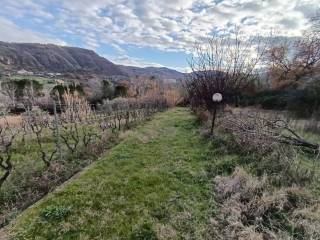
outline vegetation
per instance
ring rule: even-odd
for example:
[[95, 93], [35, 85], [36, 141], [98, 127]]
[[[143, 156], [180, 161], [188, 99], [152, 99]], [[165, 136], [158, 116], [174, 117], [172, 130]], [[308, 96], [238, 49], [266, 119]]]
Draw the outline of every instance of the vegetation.
[[[196, 131], [194, 117], [184, 109], [176, 109], [156, 115], [153, 120], [137, 130], [129, 133], [128, 137], [112, 150], [108, 156], [103, 158], [71, 183], [47, 197], [40, 204], [27, 210], [17, 220], [10, 229], [16, 239], [32, 239], [36, 237], [46, 239], [92, 239], [96, 238], [105, 239], [119, 238], [128, 239], [201, 239], [208, 218], [214, 209], [214, 204], [211, 200], [211, 182], [206, 173], [206, 166], [211, 162], [212, 154], [209, 143], [204, 142]], [[51, 217], [42, 217], [47, 215]]]
[[[42, 85], [34, 80], [22, 79], [4, 83], [2, 91], [12, 106], [23, 105], [24, 113], [20, 114], [18, 124], [10, 123], [5, 110], [0, 122], [0, 200], [2, 225], [7, 224], [16, 214], [36, 201], [94, 161], [99, 160], [70, 181], [19, 215], [6, 229], [12, 239], [320, 239], [319, 177], [320, 131], [319, 121], [320, 105], [320, 86], [317, 78], [320, 73], [320, 46], [319, 25], [316, 21], [302, 38], [284, 42], [279, 39], [243, 36], [237, 30], [230, 34], [218, 34], [196, 46], [190, 65], [192, 72], [183, 83], [185, 98], [182, 102], [175, 85], [166, 84], [153, 77], [136, 77], [135, 81], [104, 79], [101, 83], [99, 91], [91, 96], [92, 106], [87, 101], [85, 87], [76, 84], [55, 86], [49, 99], [52, 109], [48, 112], [40, 110]], [[185, 108], [175, 108], [163, 113], [158, 113], [179, 102], [189, 104], [191, 112]], [[156, 114], [153, 120], [133, 131], [122, 132]], [[267, 69], [267, 81], [262, 81], [257, 72], [262, 63]], [[107, 157], [104, 152], [120, 140], [124, 140], [111, 150]], [[304, 118], [303, 122], [291, 116]], [[266, 113], [261, 108], [273, 110]], [[234, 108], [252, 106], [256, 108]]]
[[[311, 142], [290, 125], [289, 121], [291, 117], [282, 113], [274, 117], [261, 115], [259, 109], [247, 112], [243, 108], [236, 111], [228, 106], [260, 105], [265, 108], [283, 110], [288, 110], [303, 118], [314, 116], [319, 112], [318, 88], [319, 84], [316, 77], [319, 72], [320, 57], [318, 28], [311, 28], [304, 37], [286, 46], [266, 46], [261, 48], [259, 39], [241, 41], [239, 35], [216, 36], [196, 48], [196, 52], [191, 62], [192, 74], [185, 82], [188, 100], [193, 111], [206, 126], [209, 118], [211, 118], [210, 140], [225, 154], [235, 154], [237, 161], [221, 162], [222, 169], [213, 163], [212, 175], [214, 180], [215, 199], [218, 205], [218, 210], [209, 227], [210, 238], [217, 239], [316, 239], [320, 237], [319, 227], [320, 222], [318, 206], [319, 200], [319, 191], [314, 187], [319, 181], [319, 168], [317, 164], [319, 149], [318, 140]], [[265, 59], [268, 67], [268, 76], [272, 83], [271, 88], [267, 85], [256, 85], [258, 79], [254, 69]], [[221, 109], [219, 116], [219, 127], [214, 131], [217, 108]], [[316, 124], [310, 127], [309, 133], [318, 128]], [[249, 50], [256, 47], [254, 58]]]
[[319, 235], [320, 214], [317, 204], [320, 192], [317, 183], [320, 168], [312, 162], [312, 156], [306, 153], [273, 145], [274, 150], [267, 149], [263, 154], [253, 147], [244, 148], [244, 144], [226, 130], [220, 119], [216, 131], [219, 137], [210, 141], [200, 134], [202, 127], [188, 110], [181, 108], [176, 108], [163, 113], [157, 114], [152, 121], [132, 132], [126, 133], [126, 139], [113, 149], [107, 157], [103, 157], [95, 164], [78, 177], [27, 210], [14, 221], [8, 229], [13, 239], [53, 238], [58, 239], [110, 239], [114, 238], [135, 239], [235, 239], [242, 237], [253, 239], [262, 239], [265, 235], [272, 239], [286, 238], [301, 239], [317, 239]]
[[[124, 99], [106, 103], [99, 111], [93, 111], [85, 99], [73, 93], [63, 94], [63, 104], [55, 104], [54, 115], [38, 110], [28, 110], [20, 116], [18, 122], [10, 122], [10, 116], [4, 115], [0, 119], [0, 204], [1, 226], [5, 225], [18, 212], [24, 209], [89, 164], [108, 149], [118, 142], [118, 134], [121, 130], [125, 130], [147, 119], [154, 113], [166, 109], [166, 102], [162, 99]], [[61, 110], [59, 114], [56, 109]]]
[[[209, 39], [204, 43], [199, 43], [196, 48], [194, 55], [190, 61], [190, 65], [192, 72], [190, 76], [185, 82], [185, 88], [188, 94], [188, 98], [193, 109], [203, 109], [209, 111], [212, 116], [211, 134], [212, 135], [218, 106], [222, 107], [226, 104], [232, 104], [239, 93], [247, 88], [253, 78], [255, 69], [266, 50], [266, 45], [257, 37], [252, 37], [252, 39], [247, 39], [241, 35], [237, 30], [234, 34], [226, 35], [222, 35], [218, 34]], [[221, 101], [218, 103], [213, 100], [213, 94], [221, 94]], [[255, 54], [250, 53], [253, 47]]]

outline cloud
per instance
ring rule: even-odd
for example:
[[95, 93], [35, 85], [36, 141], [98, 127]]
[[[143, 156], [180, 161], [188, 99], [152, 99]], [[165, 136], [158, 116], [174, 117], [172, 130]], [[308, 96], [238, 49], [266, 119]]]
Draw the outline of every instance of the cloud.
[[[157, 48], [163, 50], [173, 49], [177, 51], [186, 51], [191, 48], [193, 42], [211, 34], [214, 29], [224, 31], [230, 29], [230, 25], [239, 25], [245, 33], [252, 34], [261, 33], [264, 29], [266, 34], [272, 29], [276, 28], [281, 35], [296, 36], [301, 35], [308, 21], [305, 11], [310, 8], [310, 1], [300, 1], [296, 0], [288, 1], [272, 0], [268, 1], [252, 0], [224, 0], [217, 3], [213, 1], [203, 0], [164, 0], [160, 1], [152, 0], [148, 1], [132, 0], [122, 1], [124, 0], [81, 0], [77, 1], [69, 0], [60, 1], [60, 3], [64, 10], [62, 27], [76, 30], [83, 29], [87, 32], [94, 32], [100, 35], [100, 41], [105, 43], [116, 44], [131, 44], [139, 46], [147, 46]], [[74, 19], [78, 24], [74, 25]]]
[[17, 1], [7, 0], [2, 0], [1, 3], [0, 13], [4, 15], [10, 14], [9, 15], [19, 18], [22, 18], [28, 16], [32, 16], [40, 18], [49, 19], [53, 19], [55, 18], [53, 14], [46, 10], [45, 9], [42, 4], [37, 4], [36, 1], [30, 0]]
[[[164, 51], [191, 52], [195, 42], [215, 33], [224, 32], [232, 32], [235, 25], [239, 26], [243, 33], [249, 36], [258, 34], [267, 35], [274, 29], [279, 35], [290, 37], [301, 36], [309, 23], [309, 18], [314, 12], [315, 7], [319, 0], [221, 0], [217, 1], [209, 0], [91, 0], [29, 0], [19, 1], [3, 0], [0, 15], [11, 15], [22, 18], [32, 16], [35, 22], [45, 24], [49, 22], [58, 36], [63, 33], [77, 36], [82, 41], [84, 46], [95, 50], [104, 44], [108, 44], [117, 50], [120, 56], [125, 56], [125, 50], [118, 46], [129, 45], [154, 48]], [[24, 38], [22, 32], [26, 31], [32, 41], [39, 39], [43, 42], [47, 39], [51, 42], [55, 40], [29, 30], [24, 30], [17, 26], [13, 26], [8, 36], [2, 38], [9, 40]], [[11, 23], [5, 23], [8, 27]]]
[[149, 62], [143, 59], [134, 57], [131, 57], [125, 54], [118, 56], [114, 56], [106, 55], [106, 54], [102, 56], [104, 57], [111, 60], [112, 62], [116, 64], [129, 66], [142, 67], [164, 67], [163, 65], [156, 63]]
[[65, 45], [67, 44], [63, 41], [59, 39], [43, 34], [29, 30], [24, 29], [18, 26], [14, 23], [4, 18], [0, 17], [0, 41], [15, 42], [20, 42], [41, 43], [49, 43], [61, 45]]

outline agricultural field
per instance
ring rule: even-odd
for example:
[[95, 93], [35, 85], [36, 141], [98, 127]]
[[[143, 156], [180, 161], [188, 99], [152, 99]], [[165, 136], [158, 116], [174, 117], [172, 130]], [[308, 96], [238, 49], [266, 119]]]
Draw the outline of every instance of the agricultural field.
[[[314, 200], [320, 196], [319, 186], [315, 180], [320, 175], [318, 163], [313, 163], [313, 157], [303, 152], [297, 152], [298, 161], [281, 159], [269, 154], [261, 155], [253, 150], [248, 151], [233, 141], [230, 135], [226, 133], [222, 123], [218, 124], [216, 140], [208, 141], [207, 136], [202, 134], [206, 126], [199, 123], [199, 119], [186, 108], [175, 108], [166, 112], [156, 114], [151, 121], [131, 131], [125, 133], [123, 141], [82, 173], [25, 211], [6, 228], [6, 234], [14, 239], [175, 239], [213, 239], [217, 236], [223, 238], [238, 235], [262, 239], [262, 234], [298, 238], [302, 236], [319, 237], [320, 212]], [[252, 206], [243, 205], [244, 201], [249, 201]], [[291, 165], [288, 169], [284, 167], [289, 161]]]
[[33, 76], [25, 75], [13, 75], [9, 77], [4, 76], [0, 77], [0, 82], [14, 81], [15, 82], [24, 81], [28, 82], [32, 81], [37, 82], [42, 89], [43, 93], [45, 93], [50, 92], [53, 88], [53, 87], [57, 85], [56, 80], [57, 79], [53, 78], [37, 76], [31, 75]]
[[4, 81], [7, 80], [12, 81], [27, 80], [32, 81], [30, 80], [37, 81], [39, 84], [44, 85], [51, 85], [55, 84], [55, 80], [52, 78], [38, 76], [20, 75], [13, 75], [9, 77], [2, 76], [0, 79], [0, 81]]
[[320, 0], [287, 1], [245, 0], [134, 1], [130, 0], [94, 1], [87, 0], [71, 1], [1, 0], [0, 16], [0, 240], [241, 240], [320, 240]]
[[19, 116], [2, 116], [0, 123], [0, 141], [1, 145], [0, 160], [0, 206], [1, 226], [4, 226], [20, 212], [97, 159], [97, 158], [119, 142], [119, 134], [149, 119], [155, 112], [165, 110], [166, 102], [159, 100], [139, 100], [119, 99], [104, 105], [100, 111], [93, 111], [88, 103], [84, 99], [69, 96], [63, 107], [64, 113], [51, 115], [47, 112], [39, 110], [30, 110]]

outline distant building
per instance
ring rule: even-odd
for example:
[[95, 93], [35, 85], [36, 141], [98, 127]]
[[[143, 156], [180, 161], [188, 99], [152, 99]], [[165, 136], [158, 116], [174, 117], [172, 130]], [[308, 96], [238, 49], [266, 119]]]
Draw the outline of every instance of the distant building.
[[54, 73], [50, 72], [46, 74], [51, 77], [60, 76], [63, 74], [59, 73]]
[[24, 75], [33, 75], [33, 72], [25, 70], [26, 69], [22, 69], [18, 71], [17, 70], [17, 74]]

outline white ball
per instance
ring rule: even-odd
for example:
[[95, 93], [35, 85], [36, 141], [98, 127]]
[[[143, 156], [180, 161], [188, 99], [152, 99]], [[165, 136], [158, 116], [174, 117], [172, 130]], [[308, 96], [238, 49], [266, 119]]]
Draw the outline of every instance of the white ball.
[[212, 97], [212, 100], [215, 102], [221, 102], [222, 100], [222, 94], [220, 93], [214, 93]]

